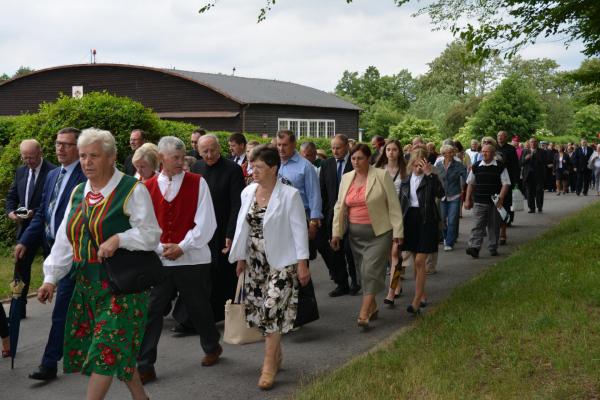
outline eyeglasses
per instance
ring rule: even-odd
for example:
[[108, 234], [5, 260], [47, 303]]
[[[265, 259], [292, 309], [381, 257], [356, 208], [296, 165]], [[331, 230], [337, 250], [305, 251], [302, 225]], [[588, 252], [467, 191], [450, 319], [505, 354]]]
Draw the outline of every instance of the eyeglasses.
[[198, 143], [198, 141], [193, 141], [192, 139], [191, 144], [194, 145]]
[[77, 145], [76, 143], [65, 142], [55, 141], [55, 147], [58, 148], [70, 148]]

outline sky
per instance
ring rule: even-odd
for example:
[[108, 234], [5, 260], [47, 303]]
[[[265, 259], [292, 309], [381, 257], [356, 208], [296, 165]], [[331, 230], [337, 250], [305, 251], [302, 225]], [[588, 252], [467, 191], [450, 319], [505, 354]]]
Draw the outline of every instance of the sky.
[[[27, 0], [4, 0], [0, 15], [0, 73], [13, 74], [21, 65], [39, 69], [61, 65], [90, 62], [90, 49], [97, 49], [97, 62], [121, 63], [163, 68], [173, 68], [204, 72], [231, 74], [234, 66], [238, 76], [284, 80], [332, 91], [345, 70], [362, 72], [370, 65], [376, 66], [382, 74], [393, 74], [406, 68], [415, 76], [427, 72], [427, 65], [454, 39], [449, 32], [433, 31], [427, 16], [411, 17], [416, 5], [396, 7], [391, 0], [355, 0], [350, 6], [343, 0], [279, 0], [264, 22], [257, 24], [257, 15], [266, 0], [220, 0], [215, 8], [204, 14], [197, 13], [206, 0], [64, 0], [41, 1]], [[566, 49], [561, 42], [544, 41], [523, 50], [520, 54], [525, 58], [553, 58], [565, 69], [576, 69], [585, 57], [581, 53], [582, 46], [576, 43]]]

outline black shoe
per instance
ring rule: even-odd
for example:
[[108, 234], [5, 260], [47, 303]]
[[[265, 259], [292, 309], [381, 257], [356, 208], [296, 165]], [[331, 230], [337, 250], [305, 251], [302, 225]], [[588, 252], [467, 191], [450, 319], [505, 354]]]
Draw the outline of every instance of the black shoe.
[[427, 301], [421, 301], [420, 304], [420, 308], [423, 308], [427, 307], [428, 304]]
[[389, 308], [393, 308], [394, 306], [394, 299], [390, 300], [386, 298], [383, 301], [383, 303], [389, 307]]
[[499, 240], [499, 245], [506, 245], [506, 240], [507, 239], [503, 238]]
[[498, 256], [499, 254], [497, 250], [495, 248], [494, 250], [490, 250], [490, 255], [493, 256]]
[[466, 254], [470, 255], [474, 258], [476, 259], [479, 258], [479, 249], [471, 247], [470, 247], [466, 249]]
[[29, 378], [31, 379], [45, 381], [56, 379], [57, 375], [57, 369], [55, 368], [51, 368], [45, 367], [42, 365], [40, 365], [37, 370], [30, 374], [29, 373]]
[[138, 371], [142, 385], [145, 385], [151, 382], [153, 382], [157, 380], [157, 378], [155, 370], [153, 366], [149, 367], [145, 368], [147, 369], [138, 370]]
[[194, 328], [186, 326], [186, 325], [179, 323], [177, 325], [172, 328], [171, 327], [171, 332], [175, 333], [181, 336], [186, 335], [192, 335], [196, 334]]
[[542, 213], [542, 209], [540, 207], [538, 210], [538, 213]]
[[528, 212], [529, 213], [535, 213], [535, 210], [530, 209]]
[[348, 286], [349, 285], [338, 285], [335, 289], [330, 292], [329, 291], [329, 296], [332, 297], [338, 297], [349, 294], [350, 290]]
[[408, 306], [406, 310], [407, 312], [415, 316], [418, 315], [420, 315], [420, 308], [419, 308], [415, 310], [412, 304]]
[[349, 294], [353, 296], [358, 295], [361, 289], [361, 286], [354, 282], [350, 285]]

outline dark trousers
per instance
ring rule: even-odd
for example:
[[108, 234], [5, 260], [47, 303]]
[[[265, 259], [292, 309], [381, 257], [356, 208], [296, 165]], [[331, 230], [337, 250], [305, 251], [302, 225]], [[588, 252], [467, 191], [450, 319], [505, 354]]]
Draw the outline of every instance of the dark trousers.
[[591, 172], [592, 171], [585, 167], [582, 169], [584, 170], [578, 169], [577, 174], [576, 193], [579, 194], [582, 192], [586, 195], [587, 195], [589, 188], [591, 177]]
[[75, 281], [66, 275], [58, 284], [55, 300], [54, 308], [52, 314], [52, 323], [48, 339], [43, 356], [41, 365], [47, 368], [57, 369], [57, 363], [63, 356], [63, 348], [65, 332], [65, 325], [68, 308], [75, 286]]
[[534, 177], [530, 177], [526, 180], [527, 194], [527, 200], [528, 206], [530, 210], [535, 210], [537, 205], [538, 210], [542, 210], [543, 206], [544, 194], [544, 182], [540, 182]]
[[348, 277], [350, 277], [352, 283], [358, 284], [354, 259], [350, 246], [347, 233], [343, 239], [342, 248], [338, 251], [332, 251], [333, 266], [334, 272], [334, 280], [336, 284], [344, 286], [348, 284]]
[[219, 345], [220, 334], [216, 329], [210, 300], [211, 284], [211, 264], [201, 264], [197, 265], [175, 266], [165, 267], [166, 275], [162, 285], [153, 288], [150, 295], [147, 324], [138, 359], [138, 366], [141, 372], [151, 367], [155, 364], [157, 356], [157, 347], [162, 332], [164, 312], [169, 308], [174, 293], [178, 291], [194, 328], [200, 335], [200, 341], [203, 351], [208, 354], [216, 351]]
[[329, 275], [332, 280], [335, 280], [333, 251], [329, 244], [329, 239], [327, 233], [328, 230], [324, 223], [317, 232], [317, 235], [315, 239], [315, 243], [316, 249], [321, 256], [329, 272]]
[[0, 302], [0, 338], [5, 338], [9, 336], [9, 329], [7, 317], [4, 308], [4, 307]]
[[[38, 251], [39, 246], [33, 246], [27, 248], [23, 259], [19, 262], [19, 266], [20, 278], [25, 285], [22, 291], [21, 297], [24, 301], [25, 305], [27, 302], [27, 298], [30, 284], [32, 264]], [[14, 279], [18, 275], [16, 269], [14, 272]], [[23, 315], [24, 317], [27, 309], [23, 308]]]

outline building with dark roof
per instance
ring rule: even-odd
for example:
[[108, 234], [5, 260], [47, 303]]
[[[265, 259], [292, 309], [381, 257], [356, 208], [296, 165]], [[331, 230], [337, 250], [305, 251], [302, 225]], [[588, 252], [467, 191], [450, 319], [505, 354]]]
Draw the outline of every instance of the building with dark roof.
[[358, 131], [359, 107], [337, 96], [307, 86], [274, 80], [239, 77], [235, 76], [117, 64], [82, 64], [62, 66], [36, 71], [27, 75], [0, 83], [0, 115], [16, 115], [37, 111], [40, 103], [55, 101], [61, 93], [77, 96], [96, 91], [105, 91], [118, 96], [126, 96], [151, 108], [162, 118], [193, 123], [207, 130], [219, 130], [273, 135], [280, 129], [292, 129], [300, 137], [330, 137], [337, 132], [356, 138]]

